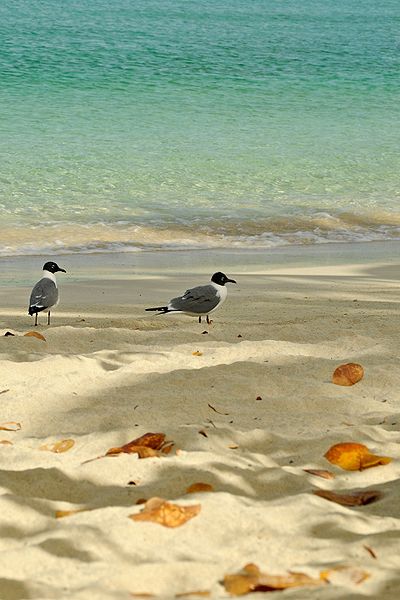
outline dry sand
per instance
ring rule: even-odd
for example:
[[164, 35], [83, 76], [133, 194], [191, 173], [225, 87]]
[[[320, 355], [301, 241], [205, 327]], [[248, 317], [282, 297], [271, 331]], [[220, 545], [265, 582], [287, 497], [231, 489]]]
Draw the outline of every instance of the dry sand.
[[[58, 277], [62, 300], [54, 313], [52, 326], [38, 326], [46, 341], [20, 335], [34, 328], [25, 311], [30, 289], [39, 276], [43, 258], [2, 259], [3, 286], [0, 291], [0, 425], [12, 421], [22, 423], [19, 432], [0, 431], [0, 438], [13, 444], [0, 444], [0, 599], [50, 598], [83, 600], [128, 599], [139, 592], [165, 598], [197, 590], [210, 591], [210, 598], [229, 597], [220, 580], [251, 562], [270, 573], [281, 574], [296, 570], [317, 577], [322, 570], [340, 565], [364, 569], [370, 576], [358, 585], [345, 576], [323, 587], [288, 590], [283, 596], [302, 599], [360, 598], [366, 596], [388, 600], [400, 598], [400, 393], [399, 340], [400, 264], [398, 244], [374, 244], [262, 253], [154, 253], [56, 258], [69, 273]], [[220, 269], [238, 281], [209, 327], [183, 315], [161, 317], [144, 311], [145, 307], [161, 303]], [[201, 513], [180, 527], [173, 529], [154, 523], [134, 522], [128, 516], [142, 511], [138, 498], [164, 497], [182, 506], [201, 503]], [[381, 455], [393, 457], [391, 464], [352, 472], [330, 465], [323, 456], [331, 445], [341, 442], [360, 442]], [[144, 459], [126, 454], [82, 463], [147, 432], [163, 432], [176, 444], [170, 455]], [[342, 506], [311, 494], [318, 488], [337, 491], [380, 490], [384, 496], [375, 503], [355, 508]], [[364, 379], [350, 388], [330, 383], [335, 366], [352, 361], [365, 367]], [[55, 453], [39, 447], [72, 438], [76, 444], [65, 453]], [[186, 488], [195, 481], [212, 484], [214, 492], [186, 494]], [[304, 468], [329, 469], [336, 477], [330, 481], [305, 472]], [[55, 510], [91, 509], [56, 520]], [[13, 337], [3, 337], [6, 330], [17, 334]]]

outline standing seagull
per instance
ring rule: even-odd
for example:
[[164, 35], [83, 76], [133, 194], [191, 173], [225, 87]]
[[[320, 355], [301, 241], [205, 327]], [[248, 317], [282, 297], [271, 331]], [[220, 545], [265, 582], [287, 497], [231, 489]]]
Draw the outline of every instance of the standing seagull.
[[200, 324], [202, 316], [206, 315], [207, 323], [210, 323], [209, 314], [216, 310], [225, 300], [227, 296], [227, 289], [224, 285], [229, 282], [236, 283], [236, 281], [228, 278], [223, 272], [216, 272], [211, 278], [211, 283], [206, 285], [195, 287], [186, 291], [182, 296], [171, 299], [167, 306], [148, 308], [144, 310], [149, 311], [158, 311], [159, 315], [171, 312], [177, 312], [186, 314], [192, 316], [198, 316]]
[[48, 325], [50, 325], [50, 309], [58, 304], [58, 295], [59, 297], [55, 273], [58, 272], [62, 272], [66, 273], [66, 271], [58, 266], [55, 262], [46, 262], [43, 268], [43, 276], [41, 280], [36, 283], [31, 292], [28, 314], [31, 315], [35, 314], [35, 327], [38, 323], [38, 313], [42, 311], [48, 312]]

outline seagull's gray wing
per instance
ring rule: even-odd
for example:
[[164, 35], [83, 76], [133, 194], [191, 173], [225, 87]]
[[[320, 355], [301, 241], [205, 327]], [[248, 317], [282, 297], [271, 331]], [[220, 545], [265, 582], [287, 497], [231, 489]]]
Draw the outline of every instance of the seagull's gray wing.
[[42, 278], [34, 287], [31, 293], [30, 300], [30, 309], [33, 309], [33, 312], [39, 312], [50, 308], [56, 304], [58, 300], [58, 290], [55, 284], [51, 279], [47, 278]]
[[211, 285], [207, 285], [203, 286], [199, 286], [188, 290], [180, 297], [174, 298], [170, 301], [168, 308], [172, 310], [197, 314], [206, 314], [216, 307], [220, 300], [216, 289]]

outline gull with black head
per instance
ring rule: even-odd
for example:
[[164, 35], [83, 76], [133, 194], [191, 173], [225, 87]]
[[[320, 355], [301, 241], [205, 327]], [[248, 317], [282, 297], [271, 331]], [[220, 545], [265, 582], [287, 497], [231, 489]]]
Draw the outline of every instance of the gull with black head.
[[50, 310], [58, 304], [59, 296], [55, 274], [57, 272], [62, 272], [66, 273], [66, 271], [58, 266], [55, 262], [45, 262], [43, 269], [43, 276], [34, 286], [31, 293], [28, 312], [29, 315], [35, 315], [35, 327], [38, 323], [38, 313], [43, 311], [48, 313], [48, 317], [47, 324], [50, 325]]
[[236, 283], [236, 281], [229, 278], [223, 272], [217, 272], [212, 275], [210, 284], [199, 286], [189, 289], [181, 296], [171, 299], [166, 306], [147, 308], [146, 311], [157, 311], [159, 315], [174, 312], [183, 313], [192, 316], [197, 316], [201, 324], [202, 316], [206, 316], [207, 323], [210, 323], [209, 315], [217, 309], [225, 300], [227, 296], [227, 292], [226, 283]]

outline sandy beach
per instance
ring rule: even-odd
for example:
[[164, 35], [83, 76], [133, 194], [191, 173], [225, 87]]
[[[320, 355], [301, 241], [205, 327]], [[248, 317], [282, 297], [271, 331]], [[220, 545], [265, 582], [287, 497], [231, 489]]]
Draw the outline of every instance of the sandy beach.
[[[0, 425], [7, 428], [0, 431], [0, 598], [6, 600], [41, 599], [116, 600], [148, 595], [159, 598], [194, 597], [232, 597], [222, 584], [225, 575], [239, 572], [247, 563], [255, 563], [263, 572], [281, 576], [296, 571], [318, 580], [322, 571], [332, 570], [327, 582], [283, 591], [284, 596], [301, 599], [399, 598], [400, 590], [400, 369], [400, 245], [394, 242], [296, 248], [248, 253], [241, 251], [158, 252], [54, 257], [67, 272], [58, 276], [61, 299], [49, 328], [43, 314], [37, 330], [46, 340], [22, 335], [33, 330], [33, 320], [26, 314], [30, 288], [41, 276], [42, 257], [3, 258], [0, 297]], [[159, 305], [192, 286], [205, 282], [219, 269], [239, 282], [229, 287], [227, 302], [214, 314], [211, 326], [184, 315], [157, 316], [143, 309]], [[160, 497], [179, 506], [202, 505], [199, 513], [178, 528], [128, 518], [143, 511], [141, 500]], [[391, 463], [350, 472], [328, 462], [324, 455], [332, 445], [348, 442], [363, 444], [374, 454], [393, 458]], [[164, 433], [175, 444], [169, 453], [143, 459], [124, 452], [90, 461], [149, 432]], [[345, 494], [370, 490], [381, 492], [377, 501], [361, 506], [345, 506], [313, 494], [320, 489]], [[363, 365], [364, 378], [349, 388], [332, 384], [333, 369], [351, 361]], [[200, 482], [213, 486], [206, 492], [186, 493], [188, 486]], [[55, 443], [74, 440], [66, 452], [53, 452]], [[328, 470], [333, 476], [327, 480], [304, 469]], [[62, 518], [56, 518], [56, 511], [78, 511]], [[265, 597], [262, 592], [247, 597]]]

